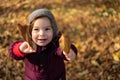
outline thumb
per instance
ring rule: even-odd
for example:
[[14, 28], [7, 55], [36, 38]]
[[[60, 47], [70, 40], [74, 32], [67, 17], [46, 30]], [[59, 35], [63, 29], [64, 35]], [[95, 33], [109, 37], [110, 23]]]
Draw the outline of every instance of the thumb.
[[27, 48], [28, 48], [28, 43], [27, 42], [23, 42], [20, 46], [20, 49], [21, 51]]
[[20, 51], [24, 53], [31, 53], [36, 51], [32, 49], [28, 43], [29, 42], [23, 42], [20, 46]]
[[63, 53], [67, 60], [70, 61], [72, 59], [70, 59], [68, 54], [66, 54], [63, 50]]

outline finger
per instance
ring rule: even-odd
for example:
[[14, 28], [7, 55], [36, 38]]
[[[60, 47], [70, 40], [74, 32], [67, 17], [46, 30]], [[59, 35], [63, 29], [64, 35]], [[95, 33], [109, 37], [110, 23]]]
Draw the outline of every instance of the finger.
[[36, 52], [35, 51], [30, 49], [29, 52], [30, 53]]
[[66, 54], [63, 50], [63, 53], [68, 61], [71, 61], [71, 59], [70, 59], [68, 54]]
[[69, 55], [68, 53], [68, 57], [71, 59], [72, 62], [76, 57], [76, 55], [72, 49], [71, 48]]
[[30, 49], [30, 52], [36, 52], [36, 50], [34, 50], [34, 49], [30, 47], [29, 51]]
[[27, 42], [23, 42], [20, 46], [20, 48], [19, 46], [20, 51], [24, 52], [24, 50], [28, 47], [26, 43]]

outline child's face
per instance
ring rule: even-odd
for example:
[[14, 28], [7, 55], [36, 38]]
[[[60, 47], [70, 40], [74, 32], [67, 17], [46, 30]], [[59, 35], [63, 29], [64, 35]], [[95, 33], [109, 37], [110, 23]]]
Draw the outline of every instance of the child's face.
[[33, 25], [32, 34], [32, 39], [37, 45], [41, 46], [45, 46], [49, 43], [50, 43], [53, 37], [53, 31], [52, 26], [50, 21], [47, 17], [44, 17], [36, 19]]

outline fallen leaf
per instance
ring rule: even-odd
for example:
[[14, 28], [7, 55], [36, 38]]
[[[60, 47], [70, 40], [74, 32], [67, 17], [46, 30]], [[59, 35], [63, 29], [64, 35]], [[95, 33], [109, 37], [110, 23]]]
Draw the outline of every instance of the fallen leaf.
[[61, 49], [66, 53], [69, 53], [70, 51], [70, 41], [68, 37], [63, 34], [62, 34], [59, 40], [59, 44]]

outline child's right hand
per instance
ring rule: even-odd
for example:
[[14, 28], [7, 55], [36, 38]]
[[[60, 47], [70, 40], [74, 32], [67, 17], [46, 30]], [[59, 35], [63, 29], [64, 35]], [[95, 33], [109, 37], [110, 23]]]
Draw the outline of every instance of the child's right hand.
[[27, 43], [26, 41], [22, 43], [19, 48], [22, 53], [29, 54], [37, 51], [35, 50], [33, 50], [28, 43], [28, 41]]

